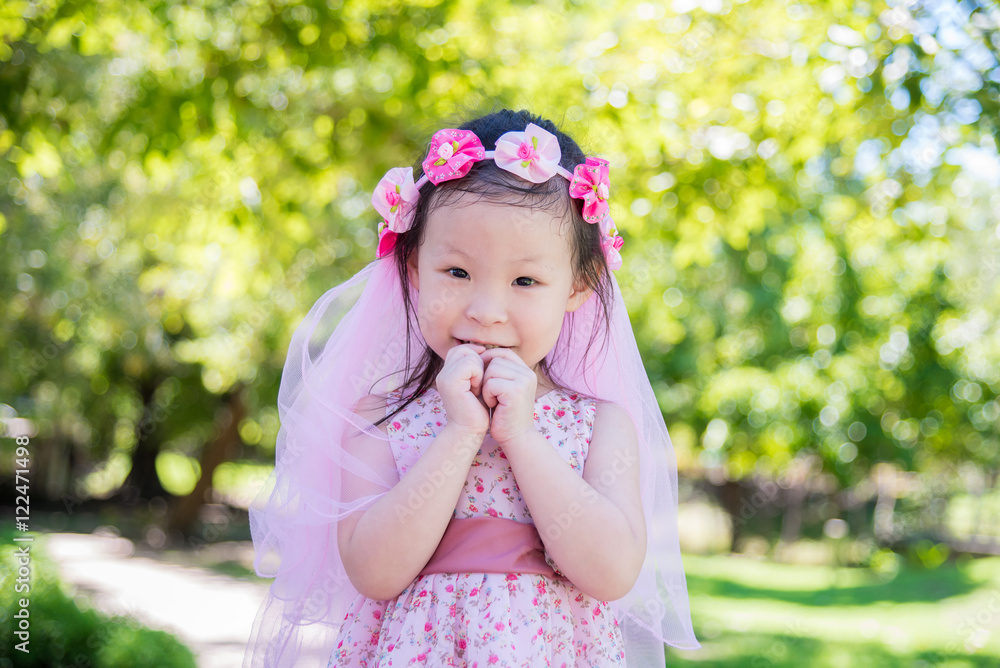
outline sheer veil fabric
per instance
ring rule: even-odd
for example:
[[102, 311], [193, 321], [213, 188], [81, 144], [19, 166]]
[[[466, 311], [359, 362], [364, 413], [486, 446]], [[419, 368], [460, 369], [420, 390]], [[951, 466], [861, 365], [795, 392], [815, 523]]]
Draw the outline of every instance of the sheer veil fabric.
[[[279, 391], [280, 426], [274, 471], [249, 509], [257, 574], [275, 578], [254, 622], [244, 661], [244, 667], [326, 666], [348, 605], [357, 593], [346, 575], [337, 546], [337, 522], [372, 503], [399, 481], [386, 434], [371, 422], [385, 414], [362, 409], [402, 385], [408, 354], [413, 365], [426, 348], [415, 322], [408, 341], [401, 286], [391, 254], [368, 264], [359, 274], [321, 296], [297, 329], [291, 341]], [[648, 535], [647, 555], [641, 573], [629, 595], [612, 603], [624, 636], [628, 666], [664, 666], [663, 643], [682, 649], [698, 648], [691, 624], [688, 597], [677, 537], [677, 471], [669, 435], [640, 357], [617, 281], [612, 276], [613, 298], [609, 337], [599, 336], [594, 346], [588, 346], [599, 306], [596, 296], [565, 318], [558, 342], [548, 357], [555, 381], [574, 391], [624, 406], [634, 420], [640, 442], [641, 491]]]

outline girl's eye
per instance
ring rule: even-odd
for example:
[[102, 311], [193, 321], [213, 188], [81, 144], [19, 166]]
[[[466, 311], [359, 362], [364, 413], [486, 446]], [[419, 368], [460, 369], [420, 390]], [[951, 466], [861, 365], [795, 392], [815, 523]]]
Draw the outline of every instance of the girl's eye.
[[467, 277], [467, 275], [461, 276], [457, 276], [453, 273], [451, 272], [461, 272], [462, 274], [466, 274], [466, 273], [463, 269], [457, 268], [452, 268], [447, 270], [447, 272], [451, 275], [456, 278], [463, 278]]
[[518, 281], [530, 281], [530, 283], [526, 284], [519, 284], [520, 287], [528, 287], [536, 282], [535, 279], [534, 279], [527, 277], [521, 277], [515, 280]]

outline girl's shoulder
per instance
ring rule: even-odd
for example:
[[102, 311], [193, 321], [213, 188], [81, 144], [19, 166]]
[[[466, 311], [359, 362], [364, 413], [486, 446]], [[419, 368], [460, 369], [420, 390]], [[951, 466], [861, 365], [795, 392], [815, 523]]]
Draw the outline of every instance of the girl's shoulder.
[[357, 401], [354, 407], [354, 413], [372, 424], [377, 424], [380, 430], [385, 434], [386, 428], [384, 421], [380, 424], [379, 423], [387, 414], [388, 409], [391, 403], [391, 397], [386, 395], [370, 394], [362, 397]]

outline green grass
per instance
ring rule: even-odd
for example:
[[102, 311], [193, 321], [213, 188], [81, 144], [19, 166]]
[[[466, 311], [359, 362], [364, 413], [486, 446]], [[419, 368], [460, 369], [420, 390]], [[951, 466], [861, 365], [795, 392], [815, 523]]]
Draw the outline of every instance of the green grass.
[[903, 567], [892, 579], [881, 578], [867, 570], [777, 564], [729, 556], [707, 557], [685, 556], [694, 627], [703, 648], [692, 652], [668, 650], [668, 665], [688, 664], [718, 667], [770, 667], [853, 668], [857, 666], [923, 668], [994, 667], [1000, 665], [1000, 558], [972, 560], [945, 564], [933, 571]]

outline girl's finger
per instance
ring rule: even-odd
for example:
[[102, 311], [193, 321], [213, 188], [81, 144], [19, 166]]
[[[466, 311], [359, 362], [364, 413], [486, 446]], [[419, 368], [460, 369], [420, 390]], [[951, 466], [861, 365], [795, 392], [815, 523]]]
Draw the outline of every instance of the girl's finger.
[[478, 394], [480, 385], [481, 385], [483, 378], [483, 373], [481, 369], [477, 369], [475, 366], [469, 365], [469, 370], [467, 374], [465, 374], [470, 384], [470, 389], [473, 394]]
[[501, 358], [509, 360], [522, 367], [527, 368], [527, 366], [517, 354], [506, 348], [484, 349], [483, 352], [479, 353], [479, 357], [487, 364], [495, 358]]
[[535, 373], [524, 364], [522, 360], [513, 353], [509, 353], [510, 356], [506, 355], [495, 355], [488, 359], [483, 359], [485, 372], [484, 379], [497, 378], [503, 378], [509, 380], [535, 378]]
[[446, 355], [443, 372], [447, 371], [458, 379], [469, 382], [471, 392], [475, 394], [479, 393], [483, 380], [483, 376], [485, 369], [485, 364], [478, 354], [486, 348], [473, 344], [457, 346], [449, 350]]
[[461, 357], [470, 354], [470, 352], [478, 356], [487, 349], [484, 346], [477, 344], [464, 344], [453, 347], [447, 351], [445, 360], [447, 360], [457, 356]]
[[497, 407], [499, 403], [498, 397], [503, 393], [498, 393], [495, 388], [497, 383], [490, 383], [488, 387], [484, 387], [482, 398], [487, 407], [492, 409]]
[[[499, 397], [505, 397], [505, 404], [513, 405], [519, 403], [522, 393], [525, 389], [524, 385], [515, 378], [511, 378], [493, 377], [484, 382], [483, 399], [488, 408], [495, 408], [500, 404]], [[532, 391], [530, 400], [534, 399]]]

